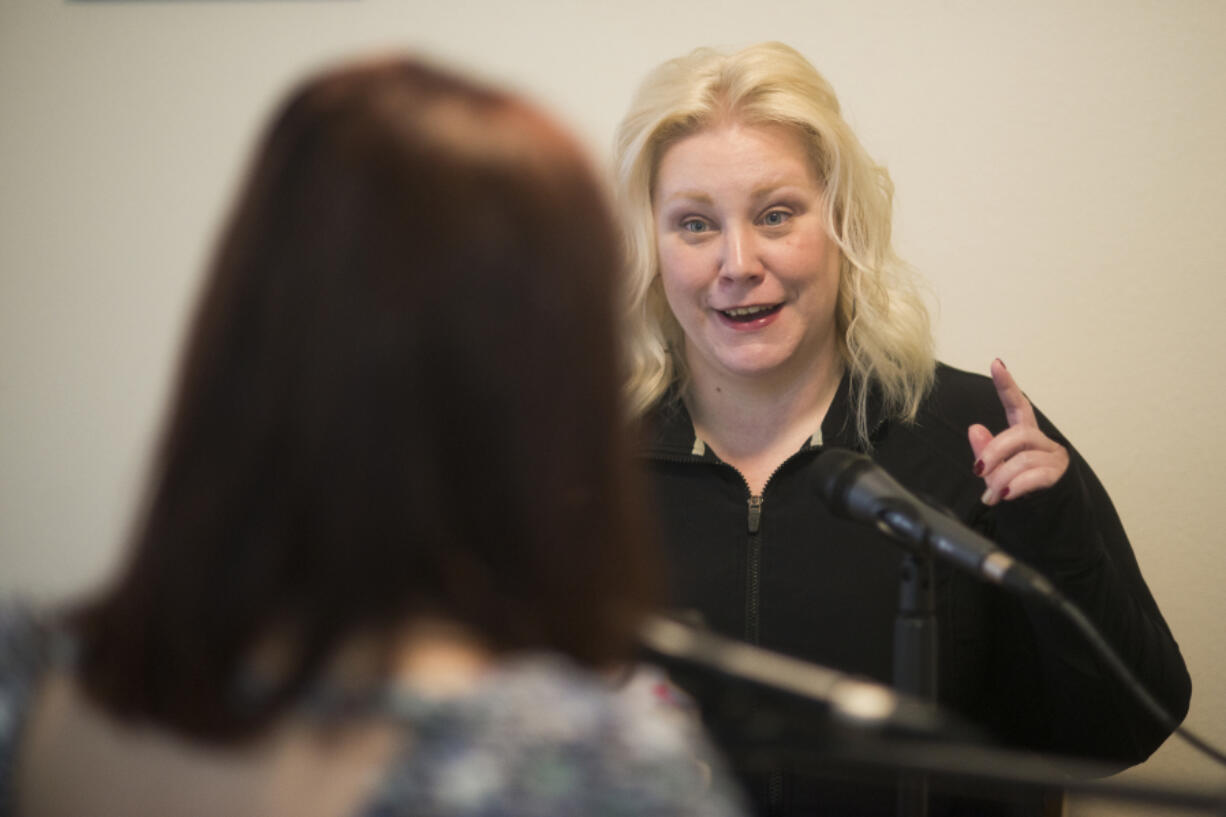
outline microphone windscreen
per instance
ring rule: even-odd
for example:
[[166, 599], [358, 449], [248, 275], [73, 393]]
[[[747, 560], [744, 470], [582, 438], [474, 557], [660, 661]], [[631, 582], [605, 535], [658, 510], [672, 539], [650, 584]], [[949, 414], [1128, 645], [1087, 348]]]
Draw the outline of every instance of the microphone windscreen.
[[818, 494], [834, 514], [848, 518], [856, 518], [857, 514], [852, 509], [850, 500], [853, 486], [865, 471], [875, 467], [871, 459], [864, 455], [847, 449], [832, 448], [824, 451], [819, 455], [814, 463], [814, 477]]

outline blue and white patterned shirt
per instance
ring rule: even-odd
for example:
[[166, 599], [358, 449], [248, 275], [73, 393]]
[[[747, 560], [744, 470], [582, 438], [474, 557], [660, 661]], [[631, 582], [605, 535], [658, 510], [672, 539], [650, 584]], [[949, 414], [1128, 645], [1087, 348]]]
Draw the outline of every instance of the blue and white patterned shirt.
[[[661, 702], [649, 683], [614, 688], [558, 655], [534, 654], [507, 661], [464, 694], [437, 699], [399, 685], [374, 704], [378, 712], [405, 729], [404, 748], [394, 756], [373, 796], [355, 812], [360, 817], [539, 817], [576, 814], [585, 817], [737, 817], [744, 814], [739, 794], [711, 747], [688, 716]], [[41, 676], [52, 663], [53, 630], [41, 623], [28, 607], [0, 603], [0, 817], [13, 816], [14, 767], [23, 721]]]

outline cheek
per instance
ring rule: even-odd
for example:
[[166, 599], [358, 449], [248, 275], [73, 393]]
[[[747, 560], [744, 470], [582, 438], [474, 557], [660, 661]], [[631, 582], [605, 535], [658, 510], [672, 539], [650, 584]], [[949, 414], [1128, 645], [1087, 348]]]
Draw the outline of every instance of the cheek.
[[675, 275], [661, 266], [661, 281], [664, 298], [671, 312], [680, 319], [693, 307], [693, 290]]
[[665, 305], [685, 335], [689, 335], [696, 330], [701, 322], [702, 304], [702, 289], [686, 276], [683, 271], [674, 266], [670, 268], [662, 264], [660, 277], [661, 291]]
[[660, 275], [664, 289], [671, 303], [676, 298], [696, 290], [702, 286], [700, 267], [693, 252], [687, 252], [687, 248], [666, 248], [659, 248], [658, 256]]
[[823, 235], [819, 237], [796, 237], [794, 242], [780, 248], [782, 252], [776, 258], [777, 269], [800, 284], [814, 286], [824, 290], [830, 287], [836, 287], [839, 275], [840, 255], [837, 245]]

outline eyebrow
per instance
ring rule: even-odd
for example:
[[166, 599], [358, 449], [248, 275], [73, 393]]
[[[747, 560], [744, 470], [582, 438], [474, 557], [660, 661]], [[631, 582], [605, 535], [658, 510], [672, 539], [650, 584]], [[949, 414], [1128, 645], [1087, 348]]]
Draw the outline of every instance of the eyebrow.
[[661, 203], [666, 203], [679, 199], [707, 204], [713, 204], [713, 199], [709, 194], [699, 191], [682, 190], [667, 196]]
[[[713, 200], [710, 195], [699, 190], [681, 190], [667, 196], [661, 203], [666, 204], [675, 200], [683, 200], [706, 204], [712, 204]], [[750, 197], [753, 200], [764, 198], [783, 188], [794, 187], [802, 187], [793, 181], [781, 180], [760, 186], [751, 192]]]
[[751, 198], [756, 199], [763, 198], [772, 194], [783, 188], [791, 187], [798, 188], [801, 186], [791, 181], [780, 181], [767, 184], [756, 188], [751, 194]]

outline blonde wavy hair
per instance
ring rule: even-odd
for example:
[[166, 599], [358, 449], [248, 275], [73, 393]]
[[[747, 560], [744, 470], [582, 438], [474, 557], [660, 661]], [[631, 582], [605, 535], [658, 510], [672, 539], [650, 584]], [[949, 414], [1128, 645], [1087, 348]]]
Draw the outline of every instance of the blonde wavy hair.
[[842, 360], [850, 373], [857, 435], [867, 445], [868, 436], [867, 406], [870, 393], [878, 393], [887, 416], [911, 422], [933, 379], [935, 364], [929, 317], [916, 278], [893, 251], [891, 240], [893, 185], [886, 170], [873, 161], [843, 118], [833, 88], [800, 53], [781, 43], [762, 43], [729, 54], [703, 48], [658, 66], [645, 79], [617, 131], [614, 170], [626, 245], [629, 291], [627, 400], [633, 416], [643, 415], [674, 383], [685, 387], [684, 336], [666, 301], [660, 279], [652, 201], [659, 162], [669, 146], [694, 133], [730, 121], [751, 125], [780, 124], [795, 128], [805, 137], [813, 165], [824, 188], [826, 224], [842, 253], [836, 319]]

